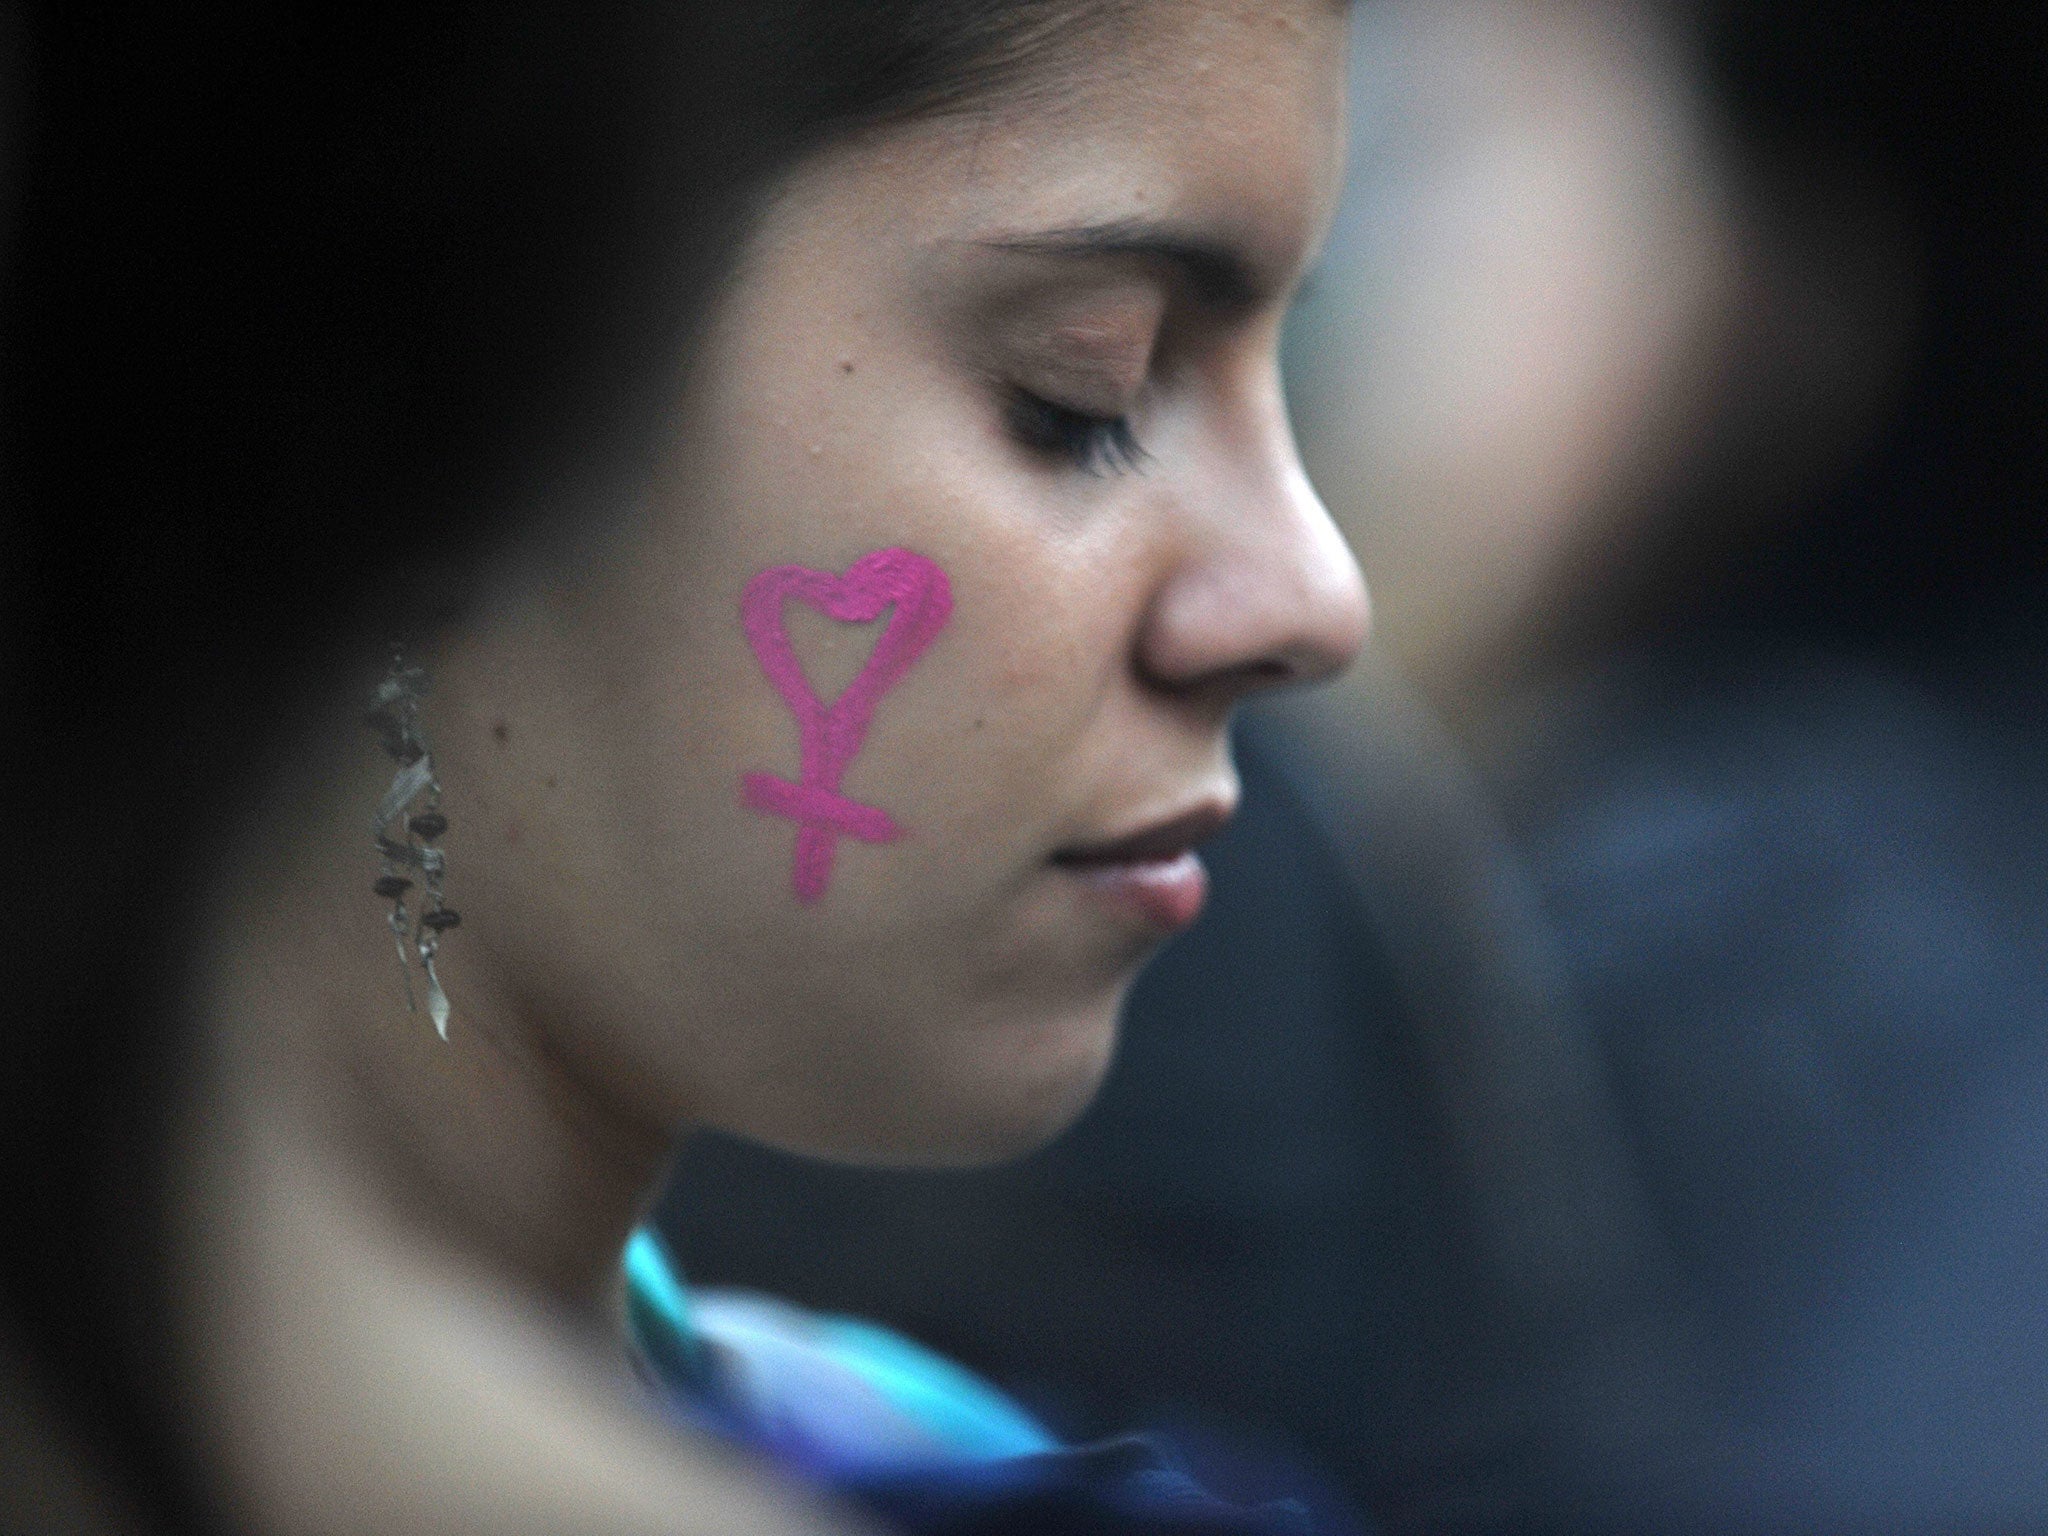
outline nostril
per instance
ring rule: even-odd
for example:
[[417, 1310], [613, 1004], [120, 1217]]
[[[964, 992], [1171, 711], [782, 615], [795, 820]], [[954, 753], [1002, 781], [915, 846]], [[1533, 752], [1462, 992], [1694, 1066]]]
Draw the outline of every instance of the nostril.
[[1228, 705], [1254, 693], [1304, 680], [1311, 675], [1308, 670], [1281, 656], [1269, 656], [1206, 672], [1194, 677], [1177, 679], [1154, 676], [1151, 681], [1160, 691], [1182, 698]]

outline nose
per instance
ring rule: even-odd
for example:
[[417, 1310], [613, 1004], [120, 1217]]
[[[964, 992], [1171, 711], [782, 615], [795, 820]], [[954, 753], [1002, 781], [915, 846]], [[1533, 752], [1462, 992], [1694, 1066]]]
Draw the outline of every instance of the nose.
[[1138, 638], [1137, 663], [1147, 682], [1161, 690], [1231, 703], [1261, 689], [1327, 678], [1347, 666], [1362, 648], [1369, 628], [1369, 602], [1360, 568], [1303, 470], [1284, 412], [1278, 404], [1260, 440], [1178, 496], [1176, 557], [1153, 594]]

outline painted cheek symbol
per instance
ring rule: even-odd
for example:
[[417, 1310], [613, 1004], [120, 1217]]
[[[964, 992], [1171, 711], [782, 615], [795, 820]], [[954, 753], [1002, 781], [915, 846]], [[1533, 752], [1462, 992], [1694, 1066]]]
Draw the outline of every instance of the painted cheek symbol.
[[[883, 810], [841, 795], [841, 778], [863, 744], [876, 705], [903, 677], [949, 621], [952, 609], [949, 580], [938, 564], [910, 550], [892, 548], [868, 553], [839, 575], [795, 565], [776, 566], [750, 580], [740, 603], [743, 628], [759, 664], [796, 719], [801, 740], [801, 776], [798, 783], [767, 773], [747, 773], [742, 780], [742, 804], [798, 824], [793, 873], [795, 899], [807, 905], [826, 892], [840, 836], [878, 844], [901, 839], [903, 829]], [[783, 607], [791, 599], [804, 602], [836, 622], [871, 623], [893, 606], [893, 612], [860, 674], [829, 706], [815, 697], [787, 635]]]

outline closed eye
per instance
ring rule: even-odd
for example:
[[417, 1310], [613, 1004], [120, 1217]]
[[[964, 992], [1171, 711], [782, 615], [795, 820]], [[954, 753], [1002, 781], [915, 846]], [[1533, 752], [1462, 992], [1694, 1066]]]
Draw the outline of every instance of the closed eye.
[[1006, 406], [1007, 426], [1018, 442], [1035, 452], [1059, 459], [1090, 475], [1121, 474], [1140, 469], [1148, 456], [1137, 439], [1127, 415], [1104, 416], [1065, 406], [1021, 388], [1011, 388]]

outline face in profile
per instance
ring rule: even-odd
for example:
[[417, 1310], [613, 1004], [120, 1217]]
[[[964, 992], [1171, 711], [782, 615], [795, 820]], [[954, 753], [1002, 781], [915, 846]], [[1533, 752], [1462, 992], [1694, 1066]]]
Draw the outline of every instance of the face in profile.
[[653, 1124], [706, 1124], [788, 1147], [859, 1160], [969, 1161], [1031, 1146], [1072, 1119], [1107, 1069], [1121, 997], [1148, 955], [1199, 911], [1204, 877], [1191, 848], [1230, 815], [1237, 793], [1226, 732], [1233, 707], [1255, 689], [1329, 674], [1361, 644], [1366, 614], [1360, 575], [1300, 471], [1285, 414], [1275, 350], [1282, 313], [1319, 240], [1340, 173], [1344, 18], [1326, 3], [1148, 5], [1055, 79], [954, 115], [875, 129], [812, 156], [773, 188], [692, 355], [665, 471], [599, 556], [508, 567], [470, 630], [441, 659], [439, 751], [456, 823], [470, 829], [460, 891], [478, 1005], [528, 1009], [581, 1079]]

